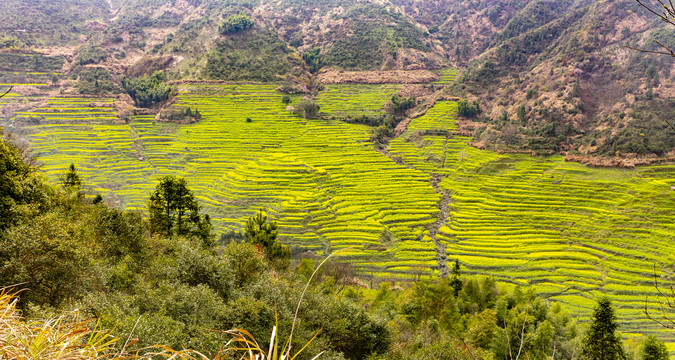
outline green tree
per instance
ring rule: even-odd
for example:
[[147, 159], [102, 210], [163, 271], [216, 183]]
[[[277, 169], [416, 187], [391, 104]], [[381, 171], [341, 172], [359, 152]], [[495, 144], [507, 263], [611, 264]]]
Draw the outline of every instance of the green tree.
[[208, 215], [201, 216], [199, 212], [201, 207], [195, 198], [191, 190], [187, 187], [187, 183], [184, 178], [177, 178], [174, 176], [166, 176], [161, 179], [154, 192], [151, 194], [149, 203], [150, 221], [151, 232], [162, 234], [167, 236], [180, 235], [192, 235], [197, 236], [211, 245], [211, 228], [210, 219]]
[[239, 32], [244, 31], [252, 27], [254, 24], [253, 20], [247, 14], [243, 13], [238, 13], [240, 14], [231, 15], [227, 17], [221, 25], [219, 29], [222, 34], [230, 34]]
[[136, 79], [125, 77], [122, 78], [122, 84], [125, 90], [135, 102], [137, 106], [144, 107], [151, 107], [156, 104], [166, 101], [174, 93], [174, 88], [165, 84], [165, 76], [163, 72], [157, 71], [151, 75], [153, 76]]
[[278, 240], [278, 229], [276, 221], [268, 222], [268, 218], [261, 210], [256, 216], [248, 219], [245, 230], [246, 239], [252, 244], [259, 247], [264, 251], [265, 255], [270, 261], [278, 263], [278, 265], [287, 266], [287, 261], [290, 257], [290, 249], [285, 245], [281, 244]]
[[462, 117], [470, 118], [474, 118], [482, 112], [478, 101], [474, 101], [473, 103], [470, 103], [466, 100], [460, 100], [458, 104], [458, 115]]
[[491, 309], [485, 309], [484, 311], [474, 316], [469, 326], [467, 335], [476, 346], [487, 348], [492, 340], [493, 336], [497, 329], [497, 316], [495, 311]]
[[240, 288], [256, 281], [263, 273], [266, 268], [266, 264], [264, 259], [261, 254], [257, 251], [253, 245], [246, 243], [231, 242], [223, 248], [223, 256], [230, 261], [230, 271], [232, 274], [235, 287]]
[[654, 335], [649, 335], [645, 340], [642, 347], [640, 354], [640, 360], [669, 360], [669, 354], [665, 343]]
[[314, 47], [313, 49], [309, 50], [302, 54], [302, 57], [312, 73], [316, 73], [320, 69], [323, 64], [323, 62], [320, 54], [321, 50], [319, 47]]
[[314, 100], [310, 99], [302, 99], [294, 108], [294, 112], [296, 115], [304, 117], [306, 119], [315, 119], [319, 118], [320, 114], [320, 107]]
[[451, 281], [450, 283], [454, 290], [454, 296], [457, 297], [462, 289], [463, 285], [463, 283], [461, 279], [460, 266], [459, 262], [460, 261], [456, 260], [453, 264], [452, 269]]
[[47, 186], [34, 169], [23, 161], [20, 151], [15, 145], [9, 142], [4, 139], [0, 139], [0, 231], [6, 229], [15, 222], [24, 211], [22, 211], [22, 205], [33, 204], [38, 204], [41, 208], [46, 202], [46, 194]]
[[56, 306], [66, 298], [74, 295], [86, 285], [84, 281], [91, 269], [89, 260], [86, 255], [88, 250], [83, 244], [83, 229], [74, 221], [65, 217], [59, 211], [51, 211], [46, 213], [33, 216], [11, 227], [0, 235], [0, 285], [20, 285], [31, 290], [22, 295], [22, 303], [31, 302]]
[[396, 115], [401, 115], [407, 110], [413, 108], [418, 104], [414, 96], [409, 97], [404, 97], [396, 94], [392, 96], [389, 105], [392, 113]]
[[615, 311], [609, 299], [603, 298], [598, 301], [593, 314], [589, 328], [583, 341], [581, 354], [583, 358], [591, 360], [615, 360], [620, 359], [625, 360], [626, 356], [622, 344], [620, 337], [616, 332], [617, 327]]
[[81, 187], [82, 183], [80, 176], [77, 173], [74, 164], [71, 163], [69, 167], [64, 176], [63, 183], [64, 188], [73, 188], [78, 189]]

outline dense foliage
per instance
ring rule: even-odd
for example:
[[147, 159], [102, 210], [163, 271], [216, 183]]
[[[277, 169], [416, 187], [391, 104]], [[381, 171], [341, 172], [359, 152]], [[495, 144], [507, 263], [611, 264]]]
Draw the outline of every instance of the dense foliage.
[[405, 111], [411, 109], [417, 105], [417, 101], [414, 96], [407, 97], [401, 96], [398, 94], [396, 94], [391, 97], [390, 104], [390, 109], [393, 114], [397, 115], [401, 115], [405, 113]]
[[136, 79], [124, 77], [122, 79], [122, 84], [125, 90], [136, 103], [137, 106], [144, 107], [151, 107], [156, 104], [166, 101], [174, 92], [174, 88], [165, 83], [165, 75], [161, 72], [155, 72], [152, 76]]
[[481, 110], [478, 101], [473, 101], [475, 102], [470, 103], [466, 100], [460, 100], [458, 104], [458, 115], [462, 117], [473, 118], [480, 114]]
[[247, 14], [243, 13], [238, 13], [240, 14], [231, 15], [226, 18], [220, 26], [219, 30], [223, 34], [229, 34], [244, 31], [252, 27], [254, 24], [253, 20]]
[[79, 73], [77, 84], [79, 94], [98, 95], [121, 91], [119, 87], [114, 81], [109, 71], [103, 68], [83, 68]]
[[98, 47], [88, 47], [80, 51], [81, 52], [77, 61], [80, 65], [98, 64], [103, 61], [107, 58], [107, 54], [102, 48]]

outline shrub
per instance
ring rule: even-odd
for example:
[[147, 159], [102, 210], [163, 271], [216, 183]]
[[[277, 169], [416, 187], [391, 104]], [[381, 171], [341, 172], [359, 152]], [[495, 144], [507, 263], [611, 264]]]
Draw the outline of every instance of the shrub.
[[478, 101], [474, 101], [473, 103], [469, 104], [467, 100], [460, 100], [458, 104], [458, 115], [462, 117], [472, 118], [475, 117], [481, 113], [481, 110]]
[[411, 108], [417, 105], [417, 101], [416, 101], [415, 97], [403, 97], [397, 94], [392, 96], [390, 104], [391, 110], [394, 114], [398, 114], [402, 113]]
[[320, 106], [312, 99], [304, 99], [297, 104], [294, 109], [294, 113], [299, 116], [303, 117], [306, 119], [315, 119], [319, 118], [320, 112]]
[[156, 104], [166, 101], [174, 93], [174, 88], [165, 84], [165, 74], [159, 71], [154, 73], [151, 77], [147, 77], [136, 79], [128, 78], [126, 77], [122, 78], [122, 84], [125, 90], [135, 102], [137, 106], [144, 107], [151, 107]]
[[230, 34], [244, 31], [252, 27], [254, 24], [253, 20], [246, 14], [242, 13], [238, 13], [240, 14], [231, 15], [227, 17], [221, 25], [219, 29], [221, 34]]
[[107, 58], [107, 54], [104, 50], [99, 47], [93, 47], [82, 50], [80, 54], [78, 61], [80, 65], [97, 64], [101, 62]]
[[79, 73], [78, 84], [78, 90], [80, 94], [98, 95], [104, 93], [116, 92], [120, 89], [115, 84], [110, 74], [106, 69], [100, 68], [88, 68], [83, 70]]

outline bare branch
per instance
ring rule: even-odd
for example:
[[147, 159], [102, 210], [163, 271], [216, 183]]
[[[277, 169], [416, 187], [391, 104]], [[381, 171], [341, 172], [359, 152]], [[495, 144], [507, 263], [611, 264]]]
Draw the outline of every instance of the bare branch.
[[672, 312], [675, 308], [675, 291], [672, 285], [670, 287], [671, 294], [665, 294], [660, 287], [658, 283], [658, 278], [656, 272], [656, 264], [654, 264], [654, 276], [653, 283], [655, 288], [659, 294], [656, 299], [656, 303], [660, 312], [660, 318], [655, 318], [650, 314], [648, 306], [649, 299], [648, 295], [645, 295], [644, 311], [647, 318], [665, 328], [670, 329], [675, 329], [675, 320], [668, 316], [667, 312]]
[[0, 98], [4, 97], [5, 96], [12, 90], [14, 86], [10, 86], [8, 90], [4, 93], [1, 96], [0, 94]]
[[515, 360], [518, 360], [520, 356], [525, 343], [525, 339], [524, 336], [527, 319], [529, 313], [529, 309], [527, 307], [526, 309], [525, 317], [524, 319], [520, 337], [520, 345], [518, 353]]

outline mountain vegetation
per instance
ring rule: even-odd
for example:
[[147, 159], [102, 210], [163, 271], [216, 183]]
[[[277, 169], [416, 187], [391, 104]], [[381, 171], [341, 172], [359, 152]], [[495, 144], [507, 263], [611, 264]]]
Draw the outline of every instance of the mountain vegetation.
[[[276, 242], [276, 226], [262, 214], [248, 220], [245, 241], [225, 243], [204, 242], [204, 235], [178, 231], [152, 232], [158, 198], [166, 199], [164, 207], [180, 231], [183, 208], [198, 207], [183, 179], [164, 177], [150, 196], [148, 221], [137, 212], [124, 212], [93, 201], [91, 194], [81, 194], [83, 185], [73, 165], [64, 176], [63, 188], [53, 187], [20, 159], [17, 147], [3, 140], [0, 163], [16, 165], [17, 169], [3, 172], [3, 187], [14, 188], [31, 184], [32, 191], [3, 199], [13, 203], [5, 208], [11, 213], [0, 234], [0, 283], [10, 285], [0, 296], [2, 328], [30, 339], [35, 336], [14, 312], [21, 308], [24, 316], [44, 319], [64, 311], [79, 309], [85, 318], [97, 318], [105, 331], [86, 323], [61, 324], [49, 330], [80, 329], [56, 337], [74, 352], [81, 345], [84, 358], [126, 352], [151, 355], [159, 344], [178, 349], [193, 349], [210, 358], [226, 351], [227, 336], [215, 330], [244, 328], [256, 339], [267, 338], [277, 319], [281, 336], [287, 336], [301, 289], [316, 267], [316, 259], [309, 257], [287, 269], [276, 267], [276, 273], [267, 270], [281, 259], [290, 259], [290, 253]], [[420, 280], [403, 289], [384, 283], [376, 290], [367, 293], [359, 287], [341, 285], [351, 280], [338, 265], [319, 268], [318, 276], [303, 298], [293, 339], [295, 350], [309, 342], [306, 358], [324, 351], [328, 359], [427, 359], [432, 356], [442, 359], [545, 358], [573, 359], [581, 341], [582, 353], [593, 359], [626, 358], [616, 333], [616, 318], [609, 300], [600, 300], [586, 333], [562, 306], [542, 300], [530, 289], [500, 286], [491, 276], [462, 277], [459, 262], [454, 263], [453, 277], [436, 282]], [[643, 347], [644, 360], [662, 354], [663, 344], [650, 337]], [[7, 355], [23, 348], [10, 337], [0, 345], [0, 354]], [[17, 302], [6, 294], [27, 287]], [[36, 341], [35, 346], [48, 350], [57, 343]], [[76, 333], [93, 331], [95, 343]], [[320, 336], [310, 343], [314, 330], [321, 329]], [[113, 340], [134, 337], [133, 344]]]
[[287, 349], [299, 359], [421, 359], [506, 360], [537, 359], [665, 360], [673, 350], [672, 297], [658, 285], [675, 280], [672, 192], [675, 188], [675, 105], [672, 78], [675, 62], [675, 7], [663, 1], [527, 0], [318, 0], [2, 0], [0, 6], [0, 95], [0, 144], [0, 358], [70, 357], [75, 358], [199, 358], [256, 357], [232, 348], [247, 343], [259, 354]]
[[[671, 70], [674, 58], [632, 51], [628, 47], [652, 51], [675, 46], [672, 28], [632, 0], [611, 2], [581, 1], [471, 1], [465, 0], [391, 1], [385, 5], [369, 1], [352, 3], [335, 0], [307, 3], [300, 1], [261, 2], [241, 1], [111, 1], [109, 6], [102, 1], [56, 2], [31, 7], [18, 0], [3, 1], [6, 28], [0, 62], [5, 68], [38, 71], [62, 70], [80, 75], [82, 66], [99, 66], [120, 80], [126, 69], [145, 69], [166, 71], [169, 79], [197, 79], [268, 82], [290, 81], [289, 89], [309, 92], [316, 88], [316, 74], [345, 70], [438, 69], [451, 65], [464, 69], [462, 77], [443, 91], [481, 105], [481, 114], [462, 125], [462, 129], [475, 135], [474, 146], [507, 151], [528, 151], [541, 154], [564, 153], [574, 157], [606, 158], [668, 156], [675, 146], [662, 121], [673, 117]], [[85, 71], [79, 91], [84, 94], [114, 93], [119, 90], [105, 73]], [[33, 20], [24, 29], [17, 19], [26, 14]], [[34, 47], [48, 45], [54, 50], [38, 51]], [[84, 45], [72, 46], [76, 36]]]

